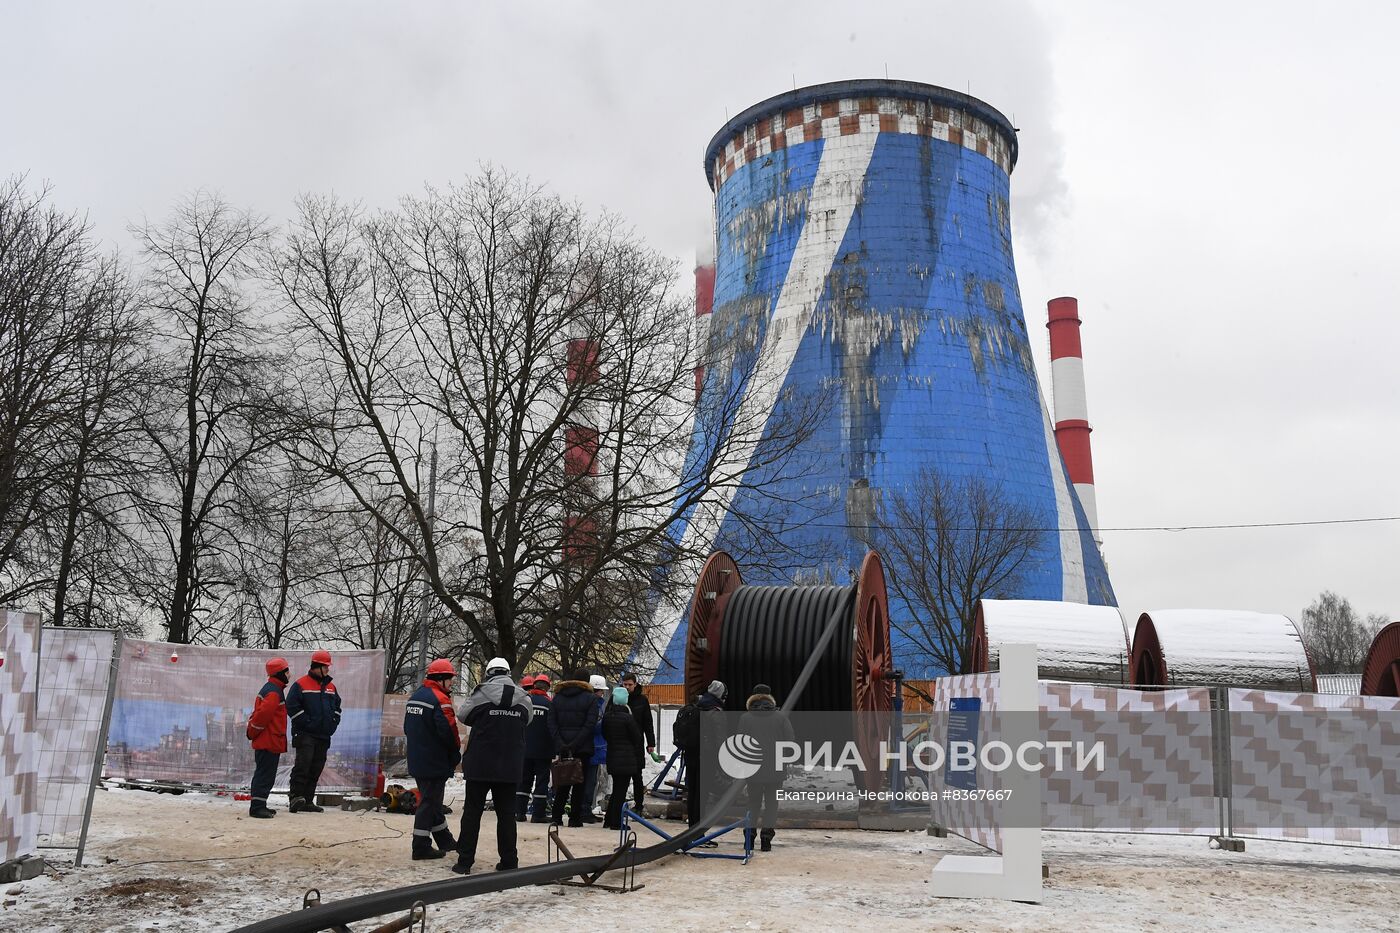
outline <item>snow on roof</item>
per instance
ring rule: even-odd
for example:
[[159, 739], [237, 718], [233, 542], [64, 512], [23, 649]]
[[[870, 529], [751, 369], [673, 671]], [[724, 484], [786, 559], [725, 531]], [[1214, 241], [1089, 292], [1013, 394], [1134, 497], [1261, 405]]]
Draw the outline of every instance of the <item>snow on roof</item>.
[[1144, 625], [1155, 633], [1168, 685], [1224, 685], [1243, 688], [1313, 691], [1315, 682], [1300, 633], [1294, 622], [1285, 615], [1238, 610], [1179, 609], [1146, 611], [1139, 619], [1134, 641], [1145, 638]]
[[988, 670], [998, 670], [1000, 645], [1016, 643], [1035, 643], [1038, 648], [1041, 679], [1119, 685], [1125, 683], [1129, 654], [1128, 636], [1124, 620], [1118, 608], [1057, 601], [983, 599], [978, 606], [987, 641]]

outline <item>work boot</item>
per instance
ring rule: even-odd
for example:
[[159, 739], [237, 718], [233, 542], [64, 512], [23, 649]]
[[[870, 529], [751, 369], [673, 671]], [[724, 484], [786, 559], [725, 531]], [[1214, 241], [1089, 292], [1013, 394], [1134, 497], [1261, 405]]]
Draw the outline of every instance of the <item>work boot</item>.
[[772, 849], [772, 840], [776, 832], [772, 829], [763, 829], [760, 835], [761, 840], [760, 847], [760, 851], [769, 853]]
[[314, 798], [303, 802], [302, 809], [305, 812], [310, 812], [319, 813], [324, 812], [324, 808], [314, 803]]
[[451, 869], [453, 873], [464, 875], [470, 874], [472, 863], [459, 858], [457, 862], [453, 865]]
[[305, 811], [307, 807], [305, 799], [300, 797], [293, 797], [290, 801], [288, 809], [290, 813], [296, 813]]
[[415, 845], [413, 849], [412, 856], [412, 860], [428, 860], [441, 859], [447, 855], [446, 851], [435, 849], [430, 846], [426, 847]]
[[519, 865], [517, 860], [515, 861], [502, 861], [497, 863], [495, 867], [497, 871], [505, 871], [518, 869]]
[[249, 814], [251, 818], [266, 819], [273, 818], [277, 812], [265, 806], [260, 805], [250, 809]]
[[456, 849], [456, 842], [450, 830], [445, 829], [434, 832], [432, 835], [434, 842], [443, 855]]

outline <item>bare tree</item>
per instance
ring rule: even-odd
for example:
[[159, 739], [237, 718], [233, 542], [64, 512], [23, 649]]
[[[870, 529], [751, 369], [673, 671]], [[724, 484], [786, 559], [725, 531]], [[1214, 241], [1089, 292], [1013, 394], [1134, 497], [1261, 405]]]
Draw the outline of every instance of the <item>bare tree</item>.
[[953, 479], [925, 467], [907, 488], [886, 491], [876, 513], [874, 541], [884, 559], [892, 594], [910, 610], [909, 621], [893, 623], [940, 668], [954, 674], [971, 672], [976, 602], [982, 598], [1007, 598], [1018, 592], [1044, 537], [1045, 517], [1030, 507], [1013, 502], [999, 487], [977, 477]]
[[111, 259], [98, 264], [91, 293], [93, 308], [86, 348], [77, 356], [77, 375], [71, 402], [73, 415], [67, 440], [70, 450], [62, 510], [51, 537], [55, 575], [52, 590], [52, 624], [110, 625], [132, 631], [139, 630], [138, 607], [128, 594], [145, 556], [134, 505], [147, 478], [139, 451], [143, 443], [142, 416], [151, 374], [147, 358], [152, 334], [137, 310], [128, 278]]
[[122, 583], [136, 553], [126, 520], [132, 471], [126, 461], [132, 410], [141, 395], [141, 357], [147, 336], [134, 314], [126, 275], [115, 260], [98, 255], [83, 221], [48, 204], [48, 190], [28, 194], [20, 177], [0, 184], [0, 604], [27, 602], [52, 606], [51, 623], [65, 624], [72, 615], [85, 624], [135, 626]]
[[254, 315], [249, 280], [253, 256], [270, 235], [265, 222], [249, 213], [237, 211], [215, 197], [201, 193], [178, 205], [165, 224], [135, 229], [147, 261], [146, 300], [161, 338], [158, 403], [149, 414], [145, 431], [156, 450], [156, 465], [161, 479], [147, 503], [157, 536], [171, 562], [157, 589], [169, 641], [190, 642], [202, 635], [207, 624], [197, 617], [211, 596], [233, 583], [229, 557], [237, 547], [239, 510], [238, 477], [279, 442], [281, 419], [275, 417], [278, 373]]
[[1348, 599], [1326, 589], [1302, 613], [1301, 621], [1306, 648], [1318, 673], [1356, 673], [1361, 670], [1373, 638], [1386, 621], [1383, 616], [1372, 614], [1363, 619], [1355, 612]]
[[[584, 617], [590, 594], [607, 588], [629, 592], [666, 580], [656, 572], [682, 550], [676, 530], [712, 491], [746, 483], [745, 468], [780, 465], [810, 431], [820, 403], [790, 398], [785, 419], [765, 411], [723, 421], [711, 448], [688, 459], [694, 387], [687, 304], [673, 293], [674, 265], [641, 245], [613, 218], [589, 219], [581, 209], [490, 169], [459, 187], [404, 200], [398, 212], [372, 218], [330, 200], [308, 198], [273, 271], [290, 307], [302, 361], [323, 391], [308, 404], [310, 430], [298, 450], [307, 461], [338, 481], [413, 557], [435, 594], [464, 630], [473, 650], [525, 664], [563, 627], [594, 624]], [[436, 435], [441, 458], [435, 522], [425, 512], [426, 452]], [[709, 400], [714, 418], [738, 411], [744, 385], [738, 379]], [[588, 469], [565, 471], [564, 460], [584, 456]], [[749, 490], [762, 496], [765, 486], [748, 475]], [[395, 509], [377, 494], [392, 489]]]

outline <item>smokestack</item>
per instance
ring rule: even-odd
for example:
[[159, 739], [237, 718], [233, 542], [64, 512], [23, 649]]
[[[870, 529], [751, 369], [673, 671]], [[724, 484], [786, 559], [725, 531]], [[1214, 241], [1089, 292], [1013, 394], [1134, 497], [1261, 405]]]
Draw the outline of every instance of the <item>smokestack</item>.
[[[712, 250], [697, 251], [697, 265], [694, 272], [695, 276], [696, 317], [695, 340], [697, 360], [701, 360], [707, 351], [710, 317], [715, 287], [716, 267], [713, 259], [708, 255]], [[705, 366], [697, 365], [694, 370], [695, 384], [695, 399], [698, 404], [705, 377]]]
[[1077, 298], [1061, 297], [1048, 301], [1048, 323], [1055, 418], [1055, 437], [1070, 479], [1075, 489], [1096, 542], [1102, 544], [1098, 523], [1090, 441], [1091, 427], [1088, 421]]

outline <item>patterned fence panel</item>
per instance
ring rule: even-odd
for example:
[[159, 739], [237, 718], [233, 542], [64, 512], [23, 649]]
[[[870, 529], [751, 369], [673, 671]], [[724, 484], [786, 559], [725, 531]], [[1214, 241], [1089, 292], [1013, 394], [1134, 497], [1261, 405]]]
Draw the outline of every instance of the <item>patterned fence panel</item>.
[[0, 864], [33, 853], [36, 845], [37, 817], [37, 697], [40, 625], [37, 615], [0, 609], [0, 771]]
[[1219, 812], [1214, 788], [1210, 697], [1207, 687], [1150, 692], [1096, 685], [1041, 682], [1042, 721], [1046, 742], [1066, 742], [1075, 745], [1102, 742], [1105, 750], [1103, 770], [1080, 771], [1073, 768], [1043, 771], [1042, 803], [1046, 829], [1121, 831], [1184, 834], [1212, 834], [1219, 831]]
[[1234, 834], [1298, 841], [1393, 847], [1400, 846], [1400, 699], [1248, 690], [1229, 690], [1229, 714], [1233, 826]]
[[[931, 716], [934, 725], [929, 740], [947, 747], [950, 714], [957, 700], [977, 700], [978, 708], [976, 744], [980, 747], [995, 737], [991, 720], [998, 706], [1000, 674], [990, 673], [949, 676], [935, 680]], [[1001, 852], [1000, 805], [991, 799], [969, 800], [946, 800], [943, 792], [957, 790], [947, 783], [947, 771], [939, 768], [930, 775], [931, 808], [933, 822], [956, 834], [997, 852]], [[994, 790], [999, 789], [995, 774], [978, 775], [979, 790]]]
[[111, 630], [44, 627], [42, 636], [38, 714], [39, 832], [41, 847], [78, 849], [79, 863], [97, 763], [105, 748], [105, 737], [118, 635]]

